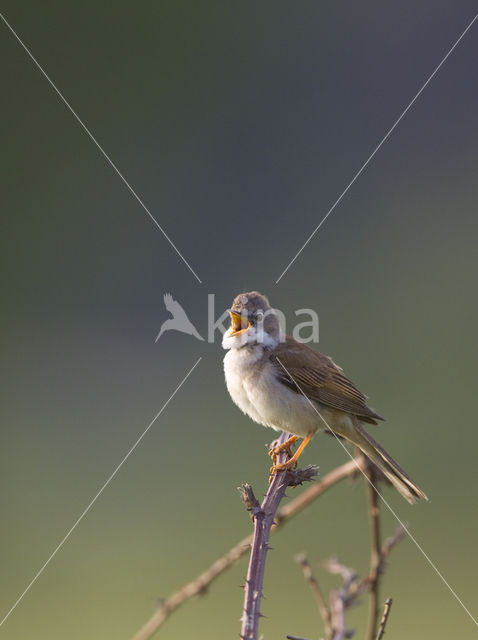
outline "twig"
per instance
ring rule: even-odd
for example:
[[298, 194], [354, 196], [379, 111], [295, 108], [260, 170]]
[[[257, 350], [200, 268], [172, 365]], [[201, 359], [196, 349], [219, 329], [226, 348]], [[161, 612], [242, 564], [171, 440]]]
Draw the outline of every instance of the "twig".
[[[313, 575], [309, 563], [303, 555], [296, 558], [302, 567], [306, 580], [316, 596], [317, 602], [321, 599], [319, 610], [324, 621], [327, 640], [341, 640], [352, 637], [353, 631], [346, 629], [345, 618], [345, 612], [357, 599], [364, 592], [369, 589], [373, 576], [369, 574], [361, 580], [355, 571], [341, 563], [335, 555], [322, 565], [331, 573], [341, 575], [343, 579], [343, 584], [341, 588], [330, 593], [330, 605], [327, 604], [317, 580]], [[394, 547], [405, 537], [405, 529], [401, 526], [393, 537], [388, 538], [381, 548], [379, 556], [380, 557], [379, 572], [381, 572], [386, 558]], [[372, 640], [380, 640], [381, 636], [375, 638]], [[305, 565], [308, 570], [303, 570]]]
[[377, 489], [378, 480], [378, 476], [375, 465], [369, 462], [367, 466], [367, 476], [370, 481], [366, 483], [369, 503], [369, 516], [371, 535], [370, 569], [369, 576], [370, 593], [369, 608], [369, 616], [367, 636], [367, 640], [375, 640], [379, 613], [379, 583], [382, 564], [381, 543], [380, 518], [380, 513]]
[[[405, 529], [401, 526], [400, 526], [394, 536], [391, 537], [386, 540], [381, 549], [380, 556], [380, 566], [379, 571], [382, 573], [385, 560], [393, 549], [405, 536]], [[352, 585], [349, 591], [349, 597], [351, 600], [356, 598], [369, 588], [369, 586], [373, 578], [370, 574]]]
[[343, 579], [343, 584], [341, 588], [331, 592], [330, 597], [331, 606], [332, 640], [342, 640], [352, 637], [354, 632], [346, 629], [345, 613], [346, 609], [350, 606], [353, 600], [350, 596], [350, 589], [355, 585], [358, 580], [358, 575], [354, 570], [342, 564], [336, 557], [331, 557], [324, 566], [332, 573], [341, 575]]
[[358, 577], [355, 571], [345, 566], [335, 557], [330, 558], [324, 565], [331, 573], [341, 575], [344, 582], [340, 589], [332, 591], [330, 595], [330, 605], [327, 604], [317, 580], [313, 575], [310, 565], [304, 555], [297, 557], [297, 561], [301, 564], [304, 576], [316, 598], [319, 610], [324, 621], [327, 640], [343, 640], [352, 636], [353, 632], [346, 629], [345, 622], [345, 611], [351, 604], [353, 599], [350, 595], [351, 590], [357, 583]]
[[307, 507], [313, 501], [334, 485], [345, 478], [353, 476], [359, 473], [364, 466], [365, 462], [364, 457], [361, 455], [356, 458], [345, 463], [330, 472], [317, 482], [288, 504], [283, 506], [278, 513], [275, 520], [277, 527], [281, 526], [283, 522], [289, 519]]
[[[294, 472], [286, 470], [278, 472], [274, 475], [260, 509], [255, 509], [254, 522], [254, 530], [249, 564], [245, 587], [244, 604], [240, 636], [242, 640], [257, 640], [258, 634], [261, 601], [267, 552], [269, 548], [269, 539], [272, 526], [280, 503], [284, 496], [288, 486], [297, 484], [297, 479]], [[276, 443], [280, 446], [290, 438], [290, 434], [283, 432]], [[287, 452], [283, 451], [276, 457], [279, 464], [287, 460]], [[317, 468], [313, 471], [317, 474]]]
[[333, 623], [333, 627], [332, 640], [343, 640], [346, 638], [351, 637], [351, 633], [346, 630], [345, 623], [345, 604], [343, 599], [341, 596], [340, 591], [332, 591], [330, 595], [331, 607], [331, 611]]
[[[133, 636], [132, 640], [149, 640], [154, 634], [174, 612], [186, 602], [204, 593], [211, 583], [248, 552], [253, 537], [249, 534], [219, 558], [194, 580], [188, 583], [166, 599], [162, 601], [158, 608], [140, 630]], [[306, 508], [316, 499], [330, 488], [345, 478], [353, 476], [357, 471], [357, 465], [363, 465], [363, 457], [356, 460], [351, 460], [338, 467], [327, 474], [320, 480], [279, 510], [275, 519], [276, 526], [272, 527], [271, 534], [283, 526], [288, 521]]]
[[[332, 574], [340, 575], [343, 579], [344, 583], [342, 589], [348, 593], [353, 585], [358, 579], [358, 576], [355, 570], [343, 564], [335, 555], [330, 558], [324, 563], [324, 567]], [[347, 597], [347, 602], [349, 599]]]
[[381, 565], [380, 569], [382, 569], [384, 562], [386, 558], [394, 547], [405, 537], [406, 533], [406, 529], [400, 525], [397, 530], [394, 536], [387, 538], [384, 543], [381, 550]]
[[314, 596], [318, 606], [319, 611], [324, 622], [326, 635], [327, 639], [330, 639], [332, 635], [331, 614], [330, 610], [317, 580], [313, 574], [311, 567], [305, 555], [306, 554], [301, 554], [296, 557], [296, 561], [301, 565], [304, 577], [308, 584]]
[[247, 509], [250, 512], [252, 520], [261, 510], [261, 506], [254, 494], [251, 485], [246, 483], [240, 487], [238, 487], [238, 491], [241, 493], [241, 497]]
[[225, 554], [219, 558], [206, 570], [202, 573], [194, 580], [188, 583], [169, 597], [163, 601], [155, 612], [141, 629], [133, 636], [132, 640], [149, 640], [154, 634], [164, 623], [168, 619], [170, 615], [186, 602], [194, 598], [203, 594], [211, 583], [228, 568], [238, 561], [248, 550], [250, 546], [252, 536], [248, 536], [243, 539]]
[[377, 635], [375, 640], [381, 640], [385, 633], [385, 629], [389, 615], [392, 603], [393, 602], [391, 598], [388, 598], [385, 602], [383, 612], [382, 619], [381, 619]]

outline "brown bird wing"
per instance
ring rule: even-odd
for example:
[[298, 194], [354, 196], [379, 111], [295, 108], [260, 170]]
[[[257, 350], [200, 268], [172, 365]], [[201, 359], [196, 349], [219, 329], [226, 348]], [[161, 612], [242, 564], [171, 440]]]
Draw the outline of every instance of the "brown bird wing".
[[277, 379], [290, 389], [298, 393], [302, 390], [305, 395], [311, 400], [324, 405], [332, 407], [357, 416], [363, 421], [373, 424], [377, 424], [377, 420], [384, 420], [381, 416], [366, 405], [366, 398], [342, 372], [332, 359], [287, 336], [285, 342], [279, 344], [271, 353], [270, 360], [274, 365]]

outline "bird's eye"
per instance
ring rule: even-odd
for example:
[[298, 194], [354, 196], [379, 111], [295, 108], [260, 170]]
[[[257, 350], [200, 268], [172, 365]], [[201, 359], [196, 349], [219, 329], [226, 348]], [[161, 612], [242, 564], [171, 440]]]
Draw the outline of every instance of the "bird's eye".
[[262, 321], [264, 316], [262, 312], [257, 312], [255, 316], [255, 320], [259, 322], [261, 322]]

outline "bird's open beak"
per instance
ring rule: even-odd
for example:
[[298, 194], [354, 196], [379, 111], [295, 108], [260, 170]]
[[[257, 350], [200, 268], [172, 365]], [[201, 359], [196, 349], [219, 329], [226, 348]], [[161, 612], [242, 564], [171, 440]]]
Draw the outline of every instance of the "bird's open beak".
[[[229, 309], [229, 313], [231, 317], [232, 327], [231, 336], [239, 335], [241, 333], [248, 330], [251, 325], [248, 319], [244, 317], [240, 314], [234, 311]], [[246, 322], [248, 326], [244, 326]]]

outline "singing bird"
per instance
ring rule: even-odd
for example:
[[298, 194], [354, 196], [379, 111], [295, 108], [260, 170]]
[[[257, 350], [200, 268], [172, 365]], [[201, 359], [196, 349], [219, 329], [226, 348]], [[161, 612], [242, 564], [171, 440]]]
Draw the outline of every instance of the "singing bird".
[[282, 333], [277, 316], [266, 297], [255, 291], [237, 295], [229, 312], [232, 324], [223, 337], [223, 347], [228, 350], [223, 361], [227, 388], [235, 404], [257, 423], [294, 434], [286, 444], [290, 445], [302, 437], [302, 442], [291, 459], [272, 468], [273, 472], [294, 467], [300, 455], [317, 431], [328, 429], [357, 446], [383, 473], [405, 499], [412, 503], [418, 498], [428, 498], [398, 464], [364, 429], [363, 423], [375, 424], [384, 419], [366, 404], [366, 398], [344, 374], [332, 359]]
[[175, 330], [192, 335], [203, 342], [204, 339], [198, 332], [194, 326], [190, 321], [181, 305], [174, 299], [170, 293], [166, 293], [163, 297], [166, 308], [171, 314], [173, 317], [167, 320], [163, 323], [155, 340], [156, 343], [163, 333], [168, 330]]

